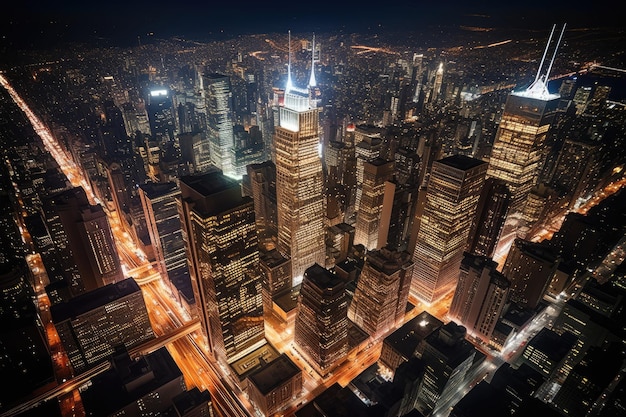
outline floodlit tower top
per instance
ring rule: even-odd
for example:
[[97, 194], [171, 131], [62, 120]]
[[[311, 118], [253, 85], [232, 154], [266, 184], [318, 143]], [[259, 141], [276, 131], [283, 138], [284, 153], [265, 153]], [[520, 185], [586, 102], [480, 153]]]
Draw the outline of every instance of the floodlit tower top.
[[559, 37], [557, 41], [550, 61], [545, 74], [541, 74], [547, 54], [551, 46], [556, 24], [552, 28], [549, 38], [540, 63], [535, 79], [526, 90], [512, 93], [519, 96], [520, 96], [546, 100], [554, 99], [559, 97], [559, 95], [549, 93], [547, 86], [549, 75], [566, 27], [566, 24], [564, 24]]

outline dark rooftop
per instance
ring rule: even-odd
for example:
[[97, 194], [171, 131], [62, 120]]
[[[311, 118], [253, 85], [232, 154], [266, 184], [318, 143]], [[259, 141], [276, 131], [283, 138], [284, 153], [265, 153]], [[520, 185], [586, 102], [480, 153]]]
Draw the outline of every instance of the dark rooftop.
[[283, 353], [276, 359], [270, 363], [265, 364], [260, 368], [252, 373], [248, 377], [252, 384], [264, 395], [268, 394], [273, 390], [290, 380], [300, 373], [302, 372], [289, 358], [288, 356]]
[[427, 312], [425, 310], [417, 316], [406, 323], [401, 327], [389, 335], [384, 339], [384, 343], [390, 346], [407, 358], [413, 356], [415, 350], [420, 342], [433, 332], [443, 325], [443, 322], [438, 319]]
[[467, 170], [479, 166], [483, 164], [487, 164], [485, 161], [478, 159], [459, 154], [455, 154], [457, 155], [452, 155], [439, 160], [438, 162], [452, 167], [458, 169], [463, 170]]
[[141, 291], [140, 287], [133, 278], [128, 278], [119, 282], [102, 287], [77, 296], [66, 302], [52, 305], [50, 309], [52, 317], [54, 323], [58, 323], [95, 309], [113, 301]]

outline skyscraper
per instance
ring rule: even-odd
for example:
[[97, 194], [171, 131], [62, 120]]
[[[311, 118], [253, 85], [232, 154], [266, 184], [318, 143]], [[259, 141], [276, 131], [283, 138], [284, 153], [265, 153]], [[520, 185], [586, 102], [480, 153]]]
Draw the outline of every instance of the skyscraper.
[[347, 316], [348, 300], [346, 293], [346, 281], [318, 264], [314, 264], [305, 271], [298, 303], [298, 309], [294, 331], [294, 345], [307, 361], [320, 375], [325, 376], [344, 360], [348, 352], [348, 320]]
[[561, 260], [553, 249], [541, 243], [532, 242], [518, 238], [514, 240], [501, 272], [511, 281], [511, 300], [527, 308], [534, 309], [541, 300], [556, 272], [558, 266]]
[[90, 204], [82, 187], [76, 187], [52, 196], [46, 203], [48, 209], [47, 219], [57, 216], [64, 230], [67, 241], [67, 246], [70, 250], [78, 271], [80, 283], [71, 283], [73, 294], [91, 290], [120, 281], [124, 278], [117, 249], [107, 217], [102, 206]]
[[162, 278], [164, 278], [181, 304], [187, 307], [195, 305], [190, 279], [184, 240], [176, 200], [180, 193], [178, 186], [174, 182], [168, 183], [148, 183], [140, 185], [139, 192], [151, 241], [153, 246], [155, 256], [156, 266]]
[[471, 253], [488, 257], [493, 257], [499, 239], [505, 222], [508, 211], [510, 199], [510, 193], [505, 183], [501, 180], [493, 178], [486, 178], [477, 206], [476, 215], [472, 224], [468, 238], [466, 250]]
[[398, 252], [383, 248], [368, 253], [363, 269], [360, 275], [354, 295], [348, 310], [348, 317], [372, 337], [376, 338], [393, 329], [395, 325], [402, 322], [406, 309], [410, 286], [410, 282], [413, 270], [413, 263], [410, 258], [410, 254], [406, 252]]
[[203, 74], [203, 81], [207, 113], [207, 123], [211, 163], [223, 171], [225, 175], [233, 175], [234, 171], [232, 163], [232, 155], [231, 151], [234, 146], [234, 141], [231, 88], [230, 79], [227, 75], [215, 73]]
[[528, 194], [536, 182], [546, 154], [545, 143], [548, 132], [552, 124], [559, 101], [560, 96], [549, 92], [547, 86], [548, 78], [554, 57], [558, 48], [563, 32], [556, 45], [552, 59], [545, 75], [541, 74], [545, 58], [551, 43], [554, 32], [554, 26], [551, 34], [534, 82], [525, 90], [511, 93], [506, 102], [491, 153], [487, 176], [501, 179], [505, 181], [511, 192], [511, 201], [510, 214], [520, 213], [524, 206]]
[[354, 244], [363, 244], [367, 250], [378, 249], [380, 245], [378, 241], [380, 220], [383, 207], [383, 201], [385, 194], [385, 185], [387, 181], [393, 178], [394, 170], [394, 161], [386, 161], [381, 158], [377, 158], [369, 162], [364, 162], [362, 192], [361, 201], [357, 215]]
[[504, 306], [507, 301], [510, 283], [503, 275], [496, 270], [497, 263], [486, 257], [465, 253], [460, 269], [458, 284], [450, 307], [449, 316], [467, 329], [468, 333], [488, 343]]
[[322, 164], [318, 149], [319, 145], [319, 109], [307, 90], [294, 87], [291, 80], [291, 59], [289, 56], [288, 77], [285, 93], [285, 104], [280, 109], [280, 119], [274, 135], [274, 141], [276, 160], [276, 184], [278, 215], [278, 250], [285, 256], [292, 259], [293, 286], [301, 282], [305, 269], [316, 263], [325, 265], [323, 178]]
[[488, 165], [483, 161], [462, 155], [453, 155], [434, 162], [426, 193], [426, 203], [420, 224], [413, 259], [415, 266], [413, 273], [411, 291], [412, 295], [428, 303], [435, 302], [454, 289], [470, 226], [473, 219]]
[[194, 295], [199, 311], [203, 331], [208, 340], [210, 350], [217, 359], [224, 364], [229, 363], [242, 354], [265, 343], [264, 334], [261, 281], [258, 269], [259, 257], [253, 202], [250, 197], [242, 197], [239, 183], [217, 171], [197, 176], [183, 176], [180, 180], [181, 195], [179, 199], [179, 211], [186, 240], [189, 266]]

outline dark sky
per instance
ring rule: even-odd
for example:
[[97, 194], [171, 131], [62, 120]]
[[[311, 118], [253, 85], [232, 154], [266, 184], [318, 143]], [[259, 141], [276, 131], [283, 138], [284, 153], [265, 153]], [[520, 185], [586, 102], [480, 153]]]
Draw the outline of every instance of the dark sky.
[[503, 0], [497, 1], [447, 0], [412, 1], [387, 0], [353, 2], [321, 0], [282, 2], [257, 0], [250, 2], [226, 0], [221, 2], [180, 0], [127, 1], [115, 0], [110, 1], [68, 0], [49, 1], [36, 0], [16, 2], [12, 5], [5, 5], [0, 16], [0, 41], [18, 48], [40, 48], [66, 41], [87, 40], [93, 37], [116, 39], [123, 43], [151, 31], [160, 38], [176, 35], [203, 40], [213, 37], [231, 37], [238, 34], [293, 31], [300, 32], [362, 31], [374, 27], [388, 30], [436, 25], [465, 24], [546, 28], [554, 24], [568, 23], [568, 27], [599, 26], [625, 26], [619, 21], [622, 14], [615, 9], [615, 1], [604, 0], [543, 2], [536, 0], [519, 1]]

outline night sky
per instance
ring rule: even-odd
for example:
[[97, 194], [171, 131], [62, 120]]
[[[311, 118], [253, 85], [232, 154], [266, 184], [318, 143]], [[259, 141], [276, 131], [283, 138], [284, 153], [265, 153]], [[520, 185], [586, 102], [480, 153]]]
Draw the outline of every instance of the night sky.
[[223, 39], [242, 34], [277, 32], [332, 32], [341, 30], [347, 32], [383, 30], [399, 30], [461, 24], [493, 27], [514, 26], [543, 29], [566, 22], [570, 28], [596, 26], [624, 27], [614, 1], [564, 1], [550, 2], [531, 0], [522, 2], [510, 1], [464, 1], [460, 0], [400, 1], [395, 0], [351, 2], [322, 0], [285, 2], [273, 1], [238, 2], [230, 1], [202, 3], [188, 0], [120, 1], [49, 1], [35, 0], [6, 5], [0, 16], [0, 40], [5, 48], [44, 48], [68, 42], [105, 39], [119, 46], [136, 42], [137, 37], [152, 33], [161, 38], [177, 36], [200, 40]]

